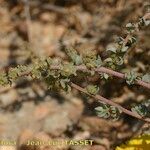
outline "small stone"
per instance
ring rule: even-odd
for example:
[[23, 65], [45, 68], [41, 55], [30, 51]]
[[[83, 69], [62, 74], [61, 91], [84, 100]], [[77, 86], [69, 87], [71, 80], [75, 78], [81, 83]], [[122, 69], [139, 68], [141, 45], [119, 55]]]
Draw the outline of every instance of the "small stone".
[[43, 130], [48, 133], [54, 136], [58, 136], [62, 134], [67, 128], [71, 123], [68, 117], [68, 114], [65, 112], [60, 112], [62, 113], [57, 113], [48, 117], [49, 118], [46, 118], [43, 126]]

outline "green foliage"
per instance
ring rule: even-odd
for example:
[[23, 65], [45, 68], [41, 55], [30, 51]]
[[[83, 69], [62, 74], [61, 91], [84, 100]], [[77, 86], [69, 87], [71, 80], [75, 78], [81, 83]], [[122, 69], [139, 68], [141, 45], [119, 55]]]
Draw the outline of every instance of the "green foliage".
[[114, 53], [117, 53], [118, 45], [115, 43], [111, 44], [110, 43], [107, 47], [106, 51], [110, 51]]
[[136, 27], [134, 23], [130, 23], [126, 24], [126, 29], [131, 33], [133, 33], [135, 31]]
[[99, 87], [96, 85], [88, 85], [86, 88], [86, 89], [89, 94], [96, 95], [99, 91]]
[[76, 68], [72, 63], [69, 63], [65, 64], [62, 66], [61, 75], [65, 77], [68, 77], [72, 75], [76, 76]]
[[62, 88], [62, 89], [68, 92], [72, 91], [71, 90], [71, 87], [69, 85], [70, 79], [62, 79], [60, 80], [60, 84]]
[[123, 52], [123, 53], [127, 51], [129, 48], [128, 46], [123, 46], [125, 47], [121, 47], [121, 52]]
[[132, 71], [130, 71], [126, 73], [125, 74], [126, 82], [130, 85], [134, 84], [137, 78], [137, 76], [135, 72], [131, 70]]
[[140, 17], [138, 24], [139, 28], [143, 26], [148, 26], [150, 24], [150, 20], [147, 20], [142, 17], [141, 19]]
[[76, 50], [72, 48], [68, 48], [67, 50], [66, 48], [66, 53], [71, 59], [75, 65], [79, 65], [83, 63], [82, 57], [80, 54], [79, 56]]
[[10, 68], [9, 73], [8, 71], [8, 76], [9, 78], [12, 82], [16, 80], [18, 76], [19, 72], [19, 69], [17, 68]]
[[5, 86], [3, 85], [9, 84], [8, 78], [6, 73], [2, 72], [1, 74], [0, 72], [0, 85]]
[[103, 79], [108, 80], [109, 76], [107, 73], [101, 73], [101, 79]]
[[127, 42], [127, 45], [131, 46], [130, 47], [137, 41], [136, 37], [133, 36], [129, 38]]
[[[97, 53], [96, 51], [92, 50], [84, 50], [82, 54], [79, 54], [75, 49], [71, 48], [66, 49], [66, 53], [69, 57], [69, 61], [65, 62], [59, 59], [55, 58], [33, 58], [31, 65], [18, 65], [17, 67], [11, 68], [8, 71], [0, 73], [0, 85], [4, 85], [11, 84], [16, 81], [20, 77], [25, 76], [29, 76], [34, 79], [37, 79], [46, 83], [49, 89], [69, 91], [71, 90], [70, 84], [73, 78], [77, 76], [78, 67], [84, 66], [83, 67], [87, 68], [82, 72], [82, 68], [78, 73], [83, 72], [83, 76], [91, 76], [95, 75], [96, 68], [104, 66], [111, 68], [115, 70], [119, 68], [123, 65], [124, 61], [124, 57], [128, 51], [136, 42], [136, 38], [134, 33], [140, 29], [144, 26], [148, 26], [150, 24], [150, 20], [146, 20], [145, 18], [141, 18], [137, 23], [130, 23], [126, 24], [127, 34], [126, 38], [120, 37], [117, 38], [116, 42], [107, 46], [106, 50], [110, 55], [102, 61], [101, 57]], [[105, 118], [110, 118], [115, 120], [119, 118], [119, 116], [122, 112], [118, 108], [106, 104], [102, 104], [101, 106], [95, 108], [98, 116]], [[150, 116], [150, 99], [148, 101], [139, 105], [135, 106], [131, 110], [137, 113], [143, 117]], [[130, 85], [134, 84], [138, 77], [132, 70], [125, 74], [126, 82]], [[86, 87], [86, 91], [92, 96], [96, 95], [99, 91], [99, 86], [90, 84]], [[142, 77], [142, 81], [150, 83], [150, 74], [146, 74]], [[100, 74], [101, 79], [107, 80], [110, 76], [104, 72]]]
[[84, 52], [83, 55], [83, 63], [89, 68], [96, 68], [101, 66], [102, 65], [102, 61], [100, 56], [95, 53], [95, 51], [90, 50], [92, 51], [88, 50]]
[[34, 60], [33, 64], [31, 66], [31, 77], [34, 79], [41, 79], [42, 75], [41, 77], [41, 70], [40, 70], [42, 65], [44, 64], [42, 62], [40, 65], [41, 60]]
[[4, 72], [0, 73], [0, 85], [6, 86], [4, 85], [10, 84], [11, 86], [12, 82], [15, 82], [18, 78], [19, 77], [23, 75], [24, 72], [25, 74], [26, 70], [27, 72], [29, 67], [22, 65], [18, 65], [18, 66], [14, 68], [10, 68], [7, 72]]
[[140, 116], [145, 117], [150, 117], [150, 99], [142, 103], [131, 108], [132, 111], [138, 113]]
[[121, 110], [113, 106], [112, 106], [105, 104], [100, 104], [102, 105], [95, 108], [95, 109], [98, 116], [106, 119], [109, 118], [115, 120], [119, 119], [120, 113], [121, 115]]
[[135, 37], [130, 35], [131, 36], [127, 39], [121, 38], [123, 37], [118, 37], [116, 41], [116, 43], [110, 44], [107, 46], [106, 52], [107, 51], [111, 53], [110, 57], [105, 59], [104, 61], [106, 66], [107, 66], [113, 69], [116, 69], [117, 66], [119, 66], [123, 65], [124, 61], [124, 57], [129, 48], [133, 46], [132, 45], [136, 42], [136, 38]]

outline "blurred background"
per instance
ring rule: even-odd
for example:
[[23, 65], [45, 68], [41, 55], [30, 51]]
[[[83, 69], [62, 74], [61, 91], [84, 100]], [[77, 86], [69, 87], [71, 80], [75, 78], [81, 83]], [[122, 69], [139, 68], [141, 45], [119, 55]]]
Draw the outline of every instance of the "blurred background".
[[[31, 50], [37, 57], [57, 57], [60, 59], [68, 60], [64, 50], [68, 47], [74, 47], [80, 53], [86, 50], [96, 50], [103, 60], [107, 55], [105, 51], [108, 44], [114, 42], [117, 36], [126, 37], [125, 25], [129, 22], [135, 22], [144, 15], [147, 10], [148, 0], [60, 0], [0, 0], [0, 70], [6, 70], [10, 67], [18, 66], [17, 64], [31, 64]], [[0, 87], [0, 139], [17, 140], [17, 146], [9, 147], [10, 150], [24, 150], [28, 149], [51, 150], [59, 149], [64, 150], [110, 150], [133, 136], [149, 130], [148, 124], [139, 121], [124, 114], [119, 120], [112, 123], [112, 120], [107, 120], [99, 118], [95, 115], [94, 108], [100, 104], [88, 97], [74, 90], [70, 93], [60, 92], [56, 92], [48, 90], [44, 83], [37, 81], [30, 81], [24, 78], [17, 80], [17, 86], [14, 88], [8, 88]], [[122, 80], [112, 79], [105, 82], [101, 81], [96, 78], [87, 78], [81, 80], [88, 80], [101, 83], [100, 92], [104, 96], [122, 105], [127, 108], [131, 108], [132, 104], [139, 103], [144, 100], [148, 99], [150, 95], [149, 91], [138, 86], [129, 86]], [[149, 37], [150, 33], [149, 26], [137, 33], [138, 39], [138, 43], [129, 50], [126, 57], [125, 65], [119, 70], [123, 70], [126, 68], [131, 69], [144, 74], [150, 72], [150, 43]], [[60, 147], [46, 147], [42, 146], [36, 148], [24, 146], [25, 140], [34, 138], [43, 140], [54, 139], [93, 139], [95, 143], [91, 146], [71, 146], [67, 145]], [[0, 146], [0, 149], [7, 149], [7, 147]]]

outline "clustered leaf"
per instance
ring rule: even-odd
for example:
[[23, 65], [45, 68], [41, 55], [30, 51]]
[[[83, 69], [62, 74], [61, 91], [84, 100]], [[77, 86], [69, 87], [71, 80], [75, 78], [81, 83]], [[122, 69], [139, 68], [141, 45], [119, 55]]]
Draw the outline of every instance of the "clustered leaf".
[[119, 119], [120, 113], [121, 115], [121, 110], [115, 107], [116, 106], [112, 106], [105, 104], [100, 104], [102, 105], [95, 108], [95, 109], [98, 116], [106, 119], [110, 118], [111, 119], [115, 120]]
[[86, 89], [89, 94], [96, 95], [99, 91], [99, 87], [96, 85], [88, 85], [86, 88]]
[[8, 71], [8, 76], [9, 78], [12, 82], [16, 80], [18, 76], [19, 72], [19, 68], [10, 68], [9, 73]]
[[[18, 70], [18, 76], [19, 76], [23, 73], [30, 71], [31, 67], [30, 69], [30, 66], [22, 65], [18, 65], [16, 70]], [[14, 67], [14, 69], [15, 69], [15, 68]]]
[[109, 76], [107, 73], [101, 73], [101, 75], [100, 75], [102, 79], [108, 80]]
[[83, 63], [89, 68], [96, 68], [101, 66], [102, 65], [102, 61], [100, 56], [95, 53], [95, 51], [91, 51], [93, 50], [89, 51], [91, 50], [86, 50], [88, 51], [84, 53], [83, 56]]
[[150, 117], [150, 99], [142, 103], [131, 108], [131, 111], [138, 113], [140, 116], [145, 117]]
[[118, 37], [115, 43], [109, 44], [107, 47], [106, 51], [110, 51], [111, 53], [110, 57], [105, 59], [104, 61], [106, 66], [112, 68], [112, 69], [116, 69], [117, 66], [119, 66], [123, 65], [124, 61], [124, 58], [125, 54], [132, 45], [136, 42], [136, 38], [133, 36], [132, 36], [128, 38], [128, 41], [125, 41], [127, 40], [121, 37]]
[[83, 63], [82, 56], [78, 54], [76, 50], [72, 48], [68, 48], [67, 50], [66, 48], [66, 52], [67, 54], [71, 59], [75, 65], [79, 65]]
[[130, 47], [137, 41], [136, 37], [133, 36], [129, 38], [127, 42], [127, 45], [131, 46]]
[[69, 85], [70, 79], [61, 79], [60, 82], [62, 89], [68, 92], [72, 91], [71, 90], [71, 87]]
[[148, 26], [150, 24], [150, 20], [149, 19], [145, 19], [143, 16], [142, 18], [140, 18], [138, 22], [136, 23], [138, 24], [132, 23], [128, 23], [126, 26], [126, 28], [129, 33], [133, 33], [137, 30], [138, 30], [143, 27], [146, 26]]
[[127, 83], [130, 85], [134, 84], [138, 76], [137, 76], [135, 72], [131, 70], [132, 71], [130, 71], [126, 73], [125, 74], [125, 78]]
[[76, 68], [72, 63], [69, 63], [65, 64], [62, 66], [61, 75], [65, 77], [68, 77], [72, 75], [76, 76]]
[[135, 31], [139, 30], [140, 28], [144, 26], [148, 26], [150, 24], [150, 20], [149, 19], [141, 18], [140, 18], [139, 22], [135, 23], [130, 23], [126, 24], [127, 34], [128, 32], [129, 38], [118, 37], [115, 43], [112, 43], [107, 46], [106, 51], [110, 51], [111, 53], [110, 57], [105, 59], [104, 62], [106, 66], [111, 68], [116, 70], [117, 66], [123, 65], [124, 61], [124, 56], [125, 54], [128, 50], [136, 41], [136, 37], [134, 35]]
[[134, 23], [130, 23], [126, 24], [126, 29], [131, 33], [133, 33], [134, 32], [136, 27]]
[[33, 79], [41, 79], [42, 77], [41, 73], [41, 69], [43, 65], [43, 63], [40, 59], [35, 59], [33, 62], [32, 66], [31, 64], [31, 75]]
[[143, 26], [147, 26], [150, 25], [150, 20], [146, 20], [146, 19], [142, 17], [141, 19], [140, 17], [138, 24], [139, 28]]
[[119, 66], [123, 64], [124, 61], [122, 56], [118, 56], [112, 55], [113, 63], [119, 65]]
[[0, 85], [4, 86], [8, 84], [9, 84], [8, 78], [6, 74], [7, 73], [2, 72], [1, 74], [0, 72]]
[[27, 69], [28, 67], [24, 65], [18, 65], [18, 66], [14, 68], [10, 68], [8, 71], [0, 73], [0, 85], [4, 85], [2, 86], [9, 84], [11, 85], [12, 83], [13, 82], [17, 80], [20, 75], [21, 77], [22, 73], [26, 73], [24, 72], [29, 70]]
[[121, 52], [124, 52], [122, 53], [126, 52], [128, 52], [126, 51], [130, 48], [127, 46], [125, 46], [121, 48]]

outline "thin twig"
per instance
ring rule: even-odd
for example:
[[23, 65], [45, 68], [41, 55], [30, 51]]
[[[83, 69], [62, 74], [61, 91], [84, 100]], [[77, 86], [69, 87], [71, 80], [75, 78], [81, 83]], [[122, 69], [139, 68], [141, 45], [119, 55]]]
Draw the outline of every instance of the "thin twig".
[[139, 115], [133, 112], [126, 109], [120, 105], [114, 102], [103, 97], [99, 95], [92, 95], [87, 92], [86, 89], [83, 88], [73, 83], [69, 84], [72, 85], [70, 86], [78, 90], [79, 91], [84, 93], [94, 98], [95, 99], [100, 100], [100, 101], [110, 105], [113, 106], [117, 107], [119, 109], [126, 114], [127, 114], [135, 118], [145, 121], [150, 123], [150, 119], [148, 118], [143, 118]]
[[[95, 71], [100, 72], [107, 73], [107, 74], [115, 76], [120, 78], [125, 79], [125, 74], [112, 70], [104, 67], [101, 67], [94, 69]], [[139, 85], [146, 88], [150, 89], [150, 83], [145, 82], [141, 80], [136, 80], [135, 84]]]
[[[115, 76], [119, 78], [125, 79], [125, 74], [112, 70], [105, 67], [98, 67], [100, 68], [95, 68], [91, 69], [91, 71], [94, 71], [100, 73], [104, 73]], [[139, 85], [148, 89], [150, 89], [150, 83], [145, 82], [141, 80], [136, 80], [135, 84]], [[82, 65], [81, 66], [77, 66], [77, 70], [84, 71], [85, 71], [89, 72], [90, 70], [88, 70], [86, 66]]]
[[68, 12], [69, 11], [65, 8], [58, 6], [57, 6], [53, 4], [42, 4], [41, 6], [41, 2], [36, 1], [33, 1], [29, 2], [29, 5], [32, 7], [38, 7], [44, 10], [47, 10], [55, 12], [61, 14], [67, 14]]
[[44, 9], [53, 11], [57, 13], [64, 14], [68, 13], [67, 9], [65, 9], [65, 8], [54, 5], [50, 4], [46, 4], [42, 6], [40, 6]]
[[32, 43], [33, 45], [32, 40], [32, 31], [31, 27], [32, 27], [31, 23], [31, 19], [30, 12], [29, 0], [24, 0], [25, 8], [24, 6], [26, 18], [27, 28], [27, 30], [28, 40], [30, 44]]

